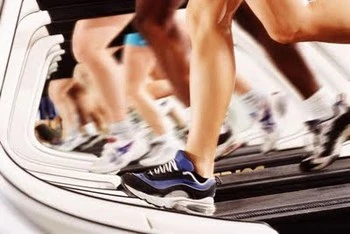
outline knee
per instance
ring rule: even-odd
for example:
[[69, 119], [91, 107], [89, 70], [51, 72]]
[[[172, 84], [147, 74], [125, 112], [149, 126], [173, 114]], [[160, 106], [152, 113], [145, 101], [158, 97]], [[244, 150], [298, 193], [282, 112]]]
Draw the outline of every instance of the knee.
[[297, 22], [298, 21], [291, 21], [284, 19], [282, 20], [277, 20], [275, 24], [269, 25], [265, 25], [265, 27], [270, 37], [277, 42], [283, 44], [288, 44], [297, 42], [303, 40], [307, 32], [305, 31], [305, 27], [300, 26]]
[[91, 48], [87, 43], [81, 43], [73, 45], [73, 48], [72, 48], [75, 59], [80, 63], [86, 63], [91, 60], [96, 56], [96, 51]]
[[138, 100], [142, 95], [142, 89], [140, 85], [136, 85], [131, 82], [127, 85], [127, 93], [129, 97], [133, 100]]
[[300, 34], [296, 31], [293, 31], [293, 30], [277, 28], [271, 31], [268, 31], [269, 34], [272, 39], [277, 42], [283, 44], [288, 44], [297, 42], [298, 34]]
[[189, 4], [187, 10], [187, 20], [191, 35], [195, 36], [199, 34], [210, 34], [214, 31], [220, 33], [224, 33], [231, 30], [231, 25], [232, 19], [229, 20], [225, 19], [225, 1], [218, 1], [207, 0], [195, 1], [191, 0]]
[[90, 41], [86, 38], [86, 34], [84, 28], [76, 27], [73, 33], [72, 44], [72, 51], [76, 60], [80, 63], [85, 63], [90, 61], [96, 58], [100, 52], [105, 51], [103, 50], [107, 49], [101, 46], [97, 43]]
[[78, 21], [74, 29], [72, 39], [72, 51], [75, 58], [79, 63], [81, 63], [83, 62], [85, 57], [86, 57], [86, 52], [88, 47], [85, 42], [84, 38], [84, 34], [83, 30], [80, 25]]
[[175, 21], [173, 15], [173, 13], [159, 15], [149, 13], [151, 14], [142, 14], [144, 15], [137, 14], [134, 20], [135, 27], [136, 27], [138, 31], [145, 35], [146, 37], [154, 35], [154, 31], [156, 30], [160, 33], [165, 33], [169, 32], [171, 28], [175, 25]]
[[51, 82], [48, 89], [49, 96], [51, 100], [57, 104], [58, 103], [64, 102], [68, 97], [68, 93], [66, 89], [61, 85], [59, 85], [55, 84], [55, 81], [51, 81]]
[[48, 91], [49, 97], [53, 102], [57, 104], [58, 102], [62, 101], [62, 100], [64, 96], [64, 94], [57, 89], [57, 88], [50, 84]]
[[72, 87], [68, 90], [67, 94], [69, 98], [71, 98], [74, 102], [78, 102], [83, 98], [81, 98], [83, 94], [83, 90], [82, 89], [79, 85], [80, 84], [74, 83], [74, 85], [72, 85]]

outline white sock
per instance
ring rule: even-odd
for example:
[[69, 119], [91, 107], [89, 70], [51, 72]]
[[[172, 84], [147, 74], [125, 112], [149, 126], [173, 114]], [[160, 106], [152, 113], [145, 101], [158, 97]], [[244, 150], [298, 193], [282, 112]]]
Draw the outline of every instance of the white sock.
[[192, 108], [188, 107], [184, 110], [184, 115], [185, 119], [188, 124], [188, 127], [190, 125], [191, 117], [191, 109]]
[[124, 120], [126, 121], [118, 122], [110, 124], [109, 128], [110, 134], [115, 135], [116, 135], [121, 139], [126, 139], [124, 140], [132, 139], [135, 133], [133, 124], [128, 120]]
[[231, 128], [230, 124], [228, 122], [227, 116], [226, 116], [222, 125], [221, 126], [220, 131], [220, 135], [228, 132]]
[[152, 143], [164, 143], [170, 139], [171, 134], [169, 133], [164, 133], [166, 134], [156, 136], [152, 139]]
[[249, 113], [250, 114], [258, 112], [261, 108], [264, 102], [266, 101], [267, 97], [258, 91], [254, 89], [252, 89], [247, 93], [241, 96], [240, 95], [240, 99], [245, 105], [248, 109]]
[[307, 99], [303, 101], [303, 107], [306, 113], [307, 113], [306, 120], [325, 119], [331, 117], [333, 114], [333, 110], [332, 108], [335, 100], [331, 97], [333, 96], [324, 88], [322, 88], [319, 90], [310, 97]]
[[79, 136], [80, 135], [81, 135], [80, 131], [77, 129], [70, 129], [66, 134], [65, 140], [70, 140]]
[[86, 133], [90, 136], [94, 136], [98, 135], [98, 133], [95, 123], [91, 122], [89, 123], [84, 125], [83, 127]]

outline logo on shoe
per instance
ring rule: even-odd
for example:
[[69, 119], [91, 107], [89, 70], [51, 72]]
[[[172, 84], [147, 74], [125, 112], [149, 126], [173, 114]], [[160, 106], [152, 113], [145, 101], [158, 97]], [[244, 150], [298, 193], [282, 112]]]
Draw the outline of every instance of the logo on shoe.
[[133, 142], [130, 142], [130, 143], [124, 146], [117, 149], [117, 152], [123, 154], [127, 153], [129, 151], [133, 144]]

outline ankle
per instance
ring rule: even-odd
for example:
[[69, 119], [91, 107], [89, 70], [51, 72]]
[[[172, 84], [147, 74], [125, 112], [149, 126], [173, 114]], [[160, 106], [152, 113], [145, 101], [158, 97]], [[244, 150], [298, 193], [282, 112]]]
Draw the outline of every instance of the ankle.
[[[210, 160], [207, 160], [205, 159], [209, 157], [198, 157], [198, 156], [187, 151], [185, 151], [186, 154], [193, 164], [195, 168], [195, 171], [196, 173], [204, 178], [210, 178], [214, 176], [213, 174], [214, 168], [214, 161], [209, 159]], [[204, 156], [206, 155], [201, 155]]]

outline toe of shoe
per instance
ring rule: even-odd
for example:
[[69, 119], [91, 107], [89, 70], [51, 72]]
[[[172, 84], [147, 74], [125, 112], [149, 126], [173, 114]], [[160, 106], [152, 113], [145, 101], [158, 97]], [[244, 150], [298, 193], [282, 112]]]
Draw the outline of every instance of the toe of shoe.
[[314, 165], [312, 162], [312, 158], [308, 158], [304, 159], [300, 164], [299, 167], [301, 171], [305, 172], [309, 172], [313, 170], [317, 165]]
[[138, 184], [139, 186], [141, 181], [140, 178], [134, 173], [127, 173], [121, 176], [122, 183], [123, 185], [127, 185], [135, 188]]

